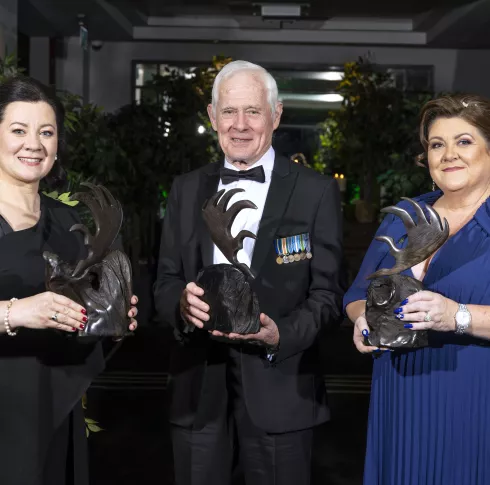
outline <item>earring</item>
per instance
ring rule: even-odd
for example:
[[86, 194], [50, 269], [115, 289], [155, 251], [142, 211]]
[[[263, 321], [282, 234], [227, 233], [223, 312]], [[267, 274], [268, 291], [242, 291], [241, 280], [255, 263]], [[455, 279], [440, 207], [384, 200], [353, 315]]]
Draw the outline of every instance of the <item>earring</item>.
[[432, 191], [435, 191], [436, 189], [436, 185], [433, 179], [432, 182]]
[[56, 153], [54, 160], [57, 161], [58, 159], [58, 157]]

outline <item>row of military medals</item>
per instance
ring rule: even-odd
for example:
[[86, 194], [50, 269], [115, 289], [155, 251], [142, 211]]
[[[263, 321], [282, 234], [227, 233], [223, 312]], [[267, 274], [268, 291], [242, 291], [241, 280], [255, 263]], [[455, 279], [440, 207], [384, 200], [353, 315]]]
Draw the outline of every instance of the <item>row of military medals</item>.
[[291, 263], [306, 259], [311, 259], [312, 255], [310, 242], [308, 233], [299, 235], [277, 239], [274, 242], [275, 250], [277, 255], [276, 262], [278, 265]]

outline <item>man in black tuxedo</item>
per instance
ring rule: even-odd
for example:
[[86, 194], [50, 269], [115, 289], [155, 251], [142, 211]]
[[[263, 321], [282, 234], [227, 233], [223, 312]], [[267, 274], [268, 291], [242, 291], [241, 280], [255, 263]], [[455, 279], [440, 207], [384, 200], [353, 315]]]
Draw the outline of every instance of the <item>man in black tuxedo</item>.
[[[176, 485], [230, 485], [233, 454], [236, 450], [248, 485], [309, 485], [310, 479], [313, 428], [329, 419], [325, 390], [317, 361], [317, 337], [323, 328], [340, 320], [343, 290], [340, 276], [342, 255], [340, 198], [336, 182], [275, 153], [271, 145], [274, 130], [278, 127], [282, 111], [275, 80], [262, 67], [243, 61], [235, 61], [224, 67], [215, 80], [212, 101], [208, 112], [225, 157], [222, 164], [211, 164], [176, 178], [171, 191], [164, 220], [155, 293], [156, 306], [160, 317], [172, 326], [180, 345], [171, 359], [170, 410], [176, 481]], [[208, 265], [228, 262], [212, 242], [201, 213], [204, 202], [221, 189], [244, 188], [245, 192], [234, 195], [229, 205], [240, 199], [252, 200], [259, 208], [241, 210], [232, 227], [233, 236], [245, 228], [257, 235], [257, 239], [246, 238], [238, 260], [250, 266], [255, 276], [254, 287], [259, 299], [261, 329], [256, 335], [227, 335], [202, 329], [209, 308], [200, 298], [204, 292], [194, 282], [199, 271]]]

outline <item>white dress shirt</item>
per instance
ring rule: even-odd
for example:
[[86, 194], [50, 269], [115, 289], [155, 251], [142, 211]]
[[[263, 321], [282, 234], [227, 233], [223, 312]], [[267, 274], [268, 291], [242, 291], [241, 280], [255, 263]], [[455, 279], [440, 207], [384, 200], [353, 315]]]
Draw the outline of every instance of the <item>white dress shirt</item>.
[[[234, 195], [228, 203], [227, 208], [237, 201], [246, 199], [252, 201], [257, 207], [257, 209], [244, 209], [239, 212], [232, 226], [231, 231], [232, 236], [235, 237], [242, 230], [248, 230], [257, 235], [265, 204], [269, 188], [274, 165], [275, 153], [272, 147], [250, 168], [252, 168], [262, 165], [265, 173], [265, 181], [264, 183], [243, 179], [224, 185], [220, 180], [218, 191], [224, 189], [228, 190], [236, 188], [244, 189], [245, 191]], [[250, 268], [256, 239], [248, 238], [244, 238], [243, 249], [238, 252], [237, 257], [239, 262], [245, 264]], [[230, 263], [220, 250], [214, 245], [213, 263], [215, 264]], [[224, 167], [233, 170], [240, 171], [234, 166], [225, 159]]]

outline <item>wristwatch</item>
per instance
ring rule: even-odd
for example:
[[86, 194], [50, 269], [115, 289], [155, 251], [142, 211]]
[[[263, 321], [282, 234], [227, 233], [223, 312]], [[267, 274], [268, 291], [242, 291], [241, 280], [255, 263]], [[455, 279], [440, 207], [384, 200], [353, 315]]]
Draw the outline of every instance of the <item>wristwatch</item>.
[[459, 304], [459, 308], [455, 315], [456, 328], [455, 333], [459, 335], [466, 334], [471, 324], [472, 318], [471, 314], [467, 308], [465, 304]]

